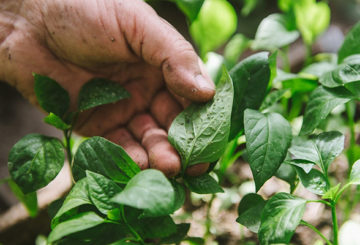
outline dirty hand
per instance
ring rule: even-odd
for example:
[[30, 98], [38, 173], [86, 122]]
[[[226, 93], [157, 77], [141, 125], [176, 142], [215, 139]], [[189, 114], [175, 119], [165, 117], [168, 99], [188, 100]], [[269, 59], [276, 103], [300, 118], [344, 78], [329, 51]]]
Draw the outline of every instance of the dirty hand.
[[[180, 159], [174, 148], [168, 142], [166, 132], [175, 116], [191, 101], [209, 101], [215, 92], [213, 83], [204, 70], [203, 65], [189, 43], [169, 24], [157, 15], [154, 10], [141, 0], [88, 0], [84, 1], [62, 0], [9, 0], [0, 2], [0, 60], [1, 64], [0, 79], [6, 81], [17, 88], [21, 93], [33, 103], [37, 103], [34, 95], [32, 72], [48, 76], [56, 80], [69, 92], [73, 109], [75, 107], [79, 90], [84, 83], [94, 77], [104, 77], [122, 84], [131, 94], [131, 98], [85, 112], [81, 115], [76, 128], [78, 133], [88, 136], [101, 135], [121, 145], [138, 164], [142, 168], [152, 167], [161, 170], [168, 176], [175, 176], [181, 169]], [[196, 165], [189, 171], [196, 175], [206, 171], [208, 164]]]

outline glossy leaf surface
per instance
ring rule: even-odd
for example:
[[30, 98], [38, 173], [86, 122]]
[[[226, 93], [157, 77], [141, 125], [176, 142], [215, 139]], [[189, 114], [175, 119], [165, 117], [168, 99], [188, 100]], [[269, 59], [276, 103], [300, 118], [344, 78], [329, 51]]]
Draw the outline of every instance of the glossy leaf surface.
[[222, 154], [224, 152], [229, 135], [231, 111], [233, 99], [233, 86], [229, 75], [224, 69], [222, 77], [218, 85], [216, 94], [212, 101], [210, 101], [204, 104], [192, 104], [176, 117], [171, 126], [168, 135], [170, 143], [175, 147], [181, 157], [183, 169], [185, 169], [189, 166], [200, 163], [216, 161]]
[[174, 190], [171, 184], [165, 176], [160, 171], [152, 169], [148, 169], [140, 172], [131, 179], [127, 184], [124, 190], [113, 198], [113, 202], [144, 210], [144, 215], [156, 217], [157, 216], [161, 216], [172, 213], [173, 211], [175, 196]]
[[141, 170], [136, 163], [130, 158], [123, 148], [101, 137], [95, 136], [83, 142], [79, 147], [74, 158], [73, 173], [75, 179], [78, 180], [86, 176], [85, 170], [88, 170], [105, 176], [119, 183], [126, 183]]
[[11, 177], [17, 184], [25, 194], [35, 191], [45, 186], [55, 178], [62, 168], [65, 160], [65, 156], [63, 147], [61, 143], [58, 139], [37, 134], [31, 134], [24, 137], [14, 145], [9, 154], [8, 161], [8, 165]]
[[299, 224], [304, 213], [306, 205], [306, 200], [292, 195], [287, 193], [278, 193], [269, 200], [267, 202], [263, 210], [261, 217], [261, 223], [259, 231], [259, 239], [261, 243], [266, 245], [276, 243], [283, 243], [288, 244], [295, 231], [296, 228]]
[[287, 151], [291, 143], [292, 135], [291, 128], [288, 122], [279, 114], [275, 113], [263, 114], [255, 110], [247, 109], [245, 112], [245, 117], [244, 119], [245, 125], [246, 147], [250, 166], [256, 185], [256, 191], [258, 191], [263, 184], [274, 175], [277, 170], [286, 157]]
[[79, 93], [78, 104], [78, 109], [81, 111], [87, 110], [94, 107], [106, 104], [113, 103], [126, 98], [130, 97], [130, 94], [119, 84], [108, 80], [103, 78], [95, 78], [84, 84]]

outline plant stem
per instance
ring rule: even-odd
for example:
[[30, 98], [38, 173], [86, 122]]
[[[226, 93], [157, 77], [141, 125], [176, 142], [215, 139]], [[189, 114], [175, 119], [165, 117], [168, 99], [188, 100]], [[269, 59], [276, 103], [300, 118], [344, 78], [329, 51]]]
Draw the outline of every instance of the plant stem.
[[71, 143], [70, 144], [71, 136], [71, 131], [67, 130], [64, 130], [64, 135], [66, 143], [66, 148], [67, 156], [69, 163], [71, 166], [72, 168], [72, 158]]
[[333, 228], [333, 243], [334, 245], [338, 245], [338, 223], [336, 213], [336, 203], [333, 201], [331, 201], [332, 204], [331, 209], [332, 214]]
[[130, 231], [134, 236], [136, 240], [142, 244], [145, 244], [142, 238], [141, 237], [133, 228], [127, 221], [126, 216], [125, 218], [124, 207], [123, 205], [120, 207], [120, 211], [122, 219], [126, 226], [128, 227]]
[[279, 50], [282, 57], [283, 63], [283, 70], [286, 72], [291, 72], [291, 69], [288, 55], [289, 47], [290, 46], [286, 46], [282, 49], [284, 50]]
[[305, 58], [305, 66], [310, 64], [312, 61], [312, 45], [310, 44], [305, 44], [306, 53]]
[[316, 227], [307, 222], [303, 220], [301, 220], [300, 224], [306, 226], [311, 229], [315, 232], [329, 245], [333, 245], [333, 243], [326, 238]]
[[307, 200], [308, 203], [312, 202], [317, 203], [322, 203], [330, 207], [332, 207], [332, 204], [330, 202], [323, 200]]
[[215, 198], [215, 196], [216, 195], [212, 194], [211, 198], [208, 204], [206, 216], [206, 221], [205, 226], [206, 224], [206, 229], [204, 237], [208, 237], [211, 233], [210, 228], [211, 230], [212, 221], [210, 216], [210, 212], [211, 210], [212, 204]]

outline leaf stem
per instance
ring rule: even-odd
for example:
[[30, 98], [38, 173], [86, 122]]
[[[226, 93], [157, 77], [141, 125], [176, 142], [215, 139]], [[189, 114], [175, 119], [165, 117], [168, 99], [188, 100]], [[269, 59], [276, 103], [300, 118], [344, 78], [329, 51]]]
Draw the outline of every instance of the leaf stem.
[[314, 226], [307, 222], [303, 220], [301, 220], [300, 224], [306, 226], [311, 229], [315, 232], [329, 245], [333, 245], [333, 243], [329, 240]]
[[206, 218], [206, 224], [205, 222], [206, 227], [205, 236], [203, 237], [208, 237], [211, 233], [210, 228], [211, 230], [212, 221], [210, 215], [210, 213], [213, 202], [215, 198], [215, 194], [212, 194], [211, 198], [207, 206], [209, 207], [207, 207]]
[[338, 223], [336, 213], [336, 203], [334, 201], [330, 201], [332, 202], [331, 210], [332, 214], [333, 228], [333, 243], [334, 245], [338, 245]]
[[313, 202], [314, 203], [322, 203], [330, 207], [332, 207], [332, 204], [330, 202], [323, 200], [307, 200], [307, 203]]
[[128, 222], [125, 216], [124, 207], [125, 206], [121, 205], [120, 210], [121, 216], [123, 221], [127, 227], [128, 227], [130, 231], [134, 236], [136, 240], [142, 244], [145, 244], [142, 238], [141, 237]]

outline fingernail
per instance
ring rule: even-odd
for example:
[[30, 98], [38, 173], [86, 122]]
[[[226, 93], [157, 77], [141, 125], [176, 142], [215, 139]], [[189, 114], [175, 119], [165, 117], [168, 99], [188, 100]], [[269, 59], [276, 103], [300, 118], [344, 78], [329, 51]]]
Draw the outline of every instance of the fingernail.
[[206, 79], [205, 78], [205, 77], [201, 75], [197, 75], [195, 78], [196, 81], [200, 89], [213, 90], [213, 91], [215, 90], [215, 86], [213, 82], [209, 81]]

